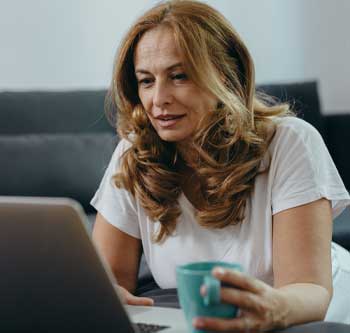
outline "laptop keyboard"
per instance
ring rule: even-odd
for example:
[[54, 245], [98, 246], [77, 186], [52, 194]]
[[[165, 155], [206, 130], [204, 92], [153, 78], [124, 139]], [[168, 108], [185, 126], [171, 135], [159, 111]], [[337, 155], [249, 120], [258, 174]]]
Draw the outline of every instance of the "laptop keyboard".
[[169, 326], [163, 326], [154, 324], [136, 323], [136, 327], [138, 328], [138, 332], [143, 333], [150, 333], [157, 332], [163, 330], [167, 328], [169, 328]]

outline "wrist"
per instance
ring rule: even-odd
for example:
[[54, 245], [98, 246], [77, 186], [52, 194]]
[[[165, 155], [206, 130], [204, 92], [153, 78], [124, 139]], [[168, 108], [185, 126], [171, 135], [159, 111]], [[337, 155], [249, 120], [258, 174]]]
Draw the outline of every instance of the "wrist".
[[318, 321], [323, 320], [327, 310], [330, 298], [329, 292], [324, 287], [310, 283], [297, 283], [293, 284], [287, 285], [277, 289], [279, 296], [281, 311], [284, 317], [283, 321], [287, 327], [293, 325], [313, 321]]
[[292, 325], [291, 318], [291, 309], [290, 305], [289, 298], [283, 290], [276, 289], [276, 301], [275, 305], [276, 309], [275, 313], [279, 313], [278, 314], [277, 318], [275, 318], [276, 328], [283, 329], [288, 327]]

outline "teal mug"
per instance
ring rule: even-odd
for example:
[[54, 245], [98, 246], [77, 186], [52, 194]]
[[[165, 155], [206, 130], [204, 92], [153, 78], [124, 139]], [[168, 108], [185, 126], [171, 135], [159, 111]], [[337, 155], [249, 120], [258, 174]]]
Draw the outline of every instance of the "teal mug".
[[[237, 316], [238, 308], [234, 305], [220, 302], [220, 290], [221, 284], [219, 280], [212, 276], [211, 272], [214, 267], [221, 267], [235, 270], [242, 271], [242, 267], [239, 264], [213, 261], [214, 262], [196, 262], [176, 267], [176, 274], [179, 302], [183, 310], [191, 333], [201, 333], [206, 331], [195, 329], [192, 324], [193, 317], [208, 317], [233, 318]], [[200, 289], [203, 284], [206, 288], [206, 295], [203, 297], [200, 293]]]

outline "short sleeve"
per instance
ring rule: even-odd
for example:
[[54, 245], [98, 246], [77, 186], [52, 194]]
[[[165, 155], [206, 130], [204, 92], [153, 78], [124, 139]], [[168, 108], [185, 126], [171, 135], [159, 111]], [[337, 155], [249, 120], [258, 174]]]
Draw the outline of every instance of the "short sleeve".
[[97, 191], [92, 199], [90, 203], [108, 222], [124, 232], [136, 238], [140, 238], [140, 230], [138, 221], [137, 206], [134, 197], [127, 190], [116, 187], [113, 181], [113, 176], [119, 168], [122, 155], [129, 147], [129, 143], [125, 140], [121, 140], [115, 150]]
[[276, 132], [270, 146], [271, 159], [270, 172], [273, 178], [271, 195], [272, 205], [272, 213], [275, 214], [281, 211], [312, 202], [321, 198], [325, 198], [331, 201], [333, 213], [333, 218], [339, 215], [344, 208], [350, 204], [350, 198], [333, 161], [321, 136], [313, 126], [302, 120], [297, 118], [287, 117], [278, 123]]

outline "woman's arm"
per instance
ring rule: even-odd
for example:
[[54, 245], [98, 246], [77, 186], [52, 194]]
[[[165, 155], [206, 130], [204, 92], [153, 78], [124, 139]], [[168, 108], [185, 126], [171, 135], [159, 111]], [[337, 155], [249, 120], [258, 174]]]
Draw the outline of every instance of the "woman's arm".
[[286, 319], [288, 325], [324, 319], [332, 296], [332, 278], [331, 255], [332, 219], [331, 206], [329, 200], [321, 199], [314, 202], [280, 212], [273, 217], [273, 257], [274, 285], [280, 292], [288, 310]]
[[116, 278], [124, 299], [128, 304], [141, 305], [152, 305], [153, 301], [148, 298], [135, 297], [131, 294], [135, 291], [137, 284], [137, 278], [141, 253], [141, 243], [140, 239], [135, 238], [121, 231], [109, 223], [102, 215], [98, 213], [96, 219], [93, 230], [93, 239], [100, 252], [107, 262]]
[[[221, 301], [237, 305], [241, 311], [241, 316], [230, 320], [211, 318], [198, 318], [194, 320], [194, 326], [201, 329], [240, 332], [266, 330], [286, 327], [296, 324], [324, 319], [332, 294], [332, 283], [330, 247], [332, 230], [331, 204], [323, 198], [314, 202], [278, 213], [273, 218], [273, 254], [274, 288], [259, 280], [249, 277], [242, 273], [220, 268], [213, 271], [213, 275], [223, 282], [229, 283], [238, 288], [221, 288]], [[202, 290], [203, 295], [206, 290]]]

